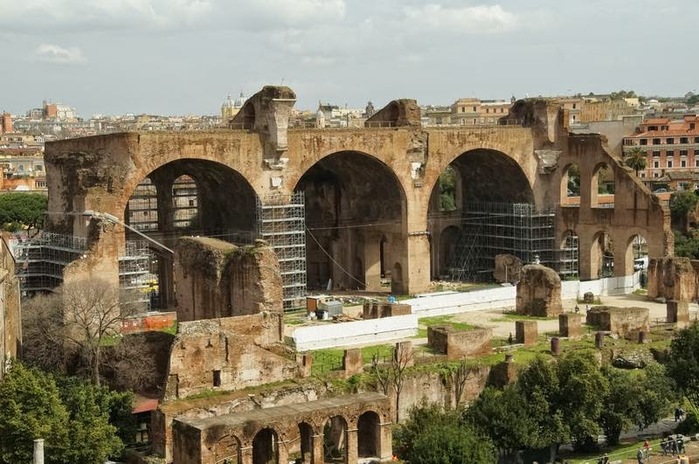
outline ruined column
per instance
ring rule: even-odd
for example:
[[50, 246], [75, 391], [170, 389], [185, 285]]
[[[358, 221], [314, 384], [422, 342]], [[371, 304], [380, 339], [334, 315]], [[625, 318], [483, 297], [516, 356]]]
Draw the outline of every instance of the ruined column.
[[604, 339], [605, 333], [600, 331], [599, 331], [595, 333], [595, 346], [598, 350], [599, 349], [603, 348], [604, 344]]
[[348, 426], [346, 437], [347, 437], [346, 450], [346, 463], [354, 463], [358, 462], [358, 428], [352, 428], [351, 430]]
[[44, 439], [35, 439], [33, 447], [33, 464], [44, 464]]
[[682, 328], [686, 327], [689, 323], [689, 315], [688, 302], [686, 301], [668, 300], [666, 303], [667, 322], [676, 324], [678, 328]]
[[553, 337], [551, 340], [551, 351], [553, 356], [559, 356], [561, 353], [560, 339], [557, 337]]
[[561, 337], [576, 338], [581, 336], [582, 318], [580, 314], [567, 313], [559, 314], [559, 334]]
[[324, 436], [321, 428], [321, 434], [313, 435], [312, 440], [312, 451], [311, 464], [325, 464], [324, 453]]
[[538, 336], [538, 330], [536, 321], [516, 321], [516, 343], [520, 343], [526, 346], [531, 346], [536, 345]]
[[363, 372], [363, 364], [361, 351], [358, 347], [354, 349], [347, 349], [344, 351], [343, 362], [343, 366], [344, 374], [346, 378], [359, 373]]

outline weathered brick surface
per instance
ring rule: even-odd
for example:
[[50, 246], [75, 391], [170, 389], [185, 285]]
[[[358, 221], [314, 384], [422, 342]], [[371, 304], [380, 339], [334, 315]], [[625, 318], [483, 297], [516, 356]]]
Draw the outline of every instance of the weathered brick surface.
[[632, 307], [622, 308], [603, 306], [596, 306], [587, 311], [587, 323], [593, 325], [600, 330], [613, 332], [623, 337], [632, 336], [639, 331], [649, 331], [650, 324], [649, 315], [649, 310], [645, 308]]
[[559, 276], [554, 270], [542, 265], [527, 265], [522, 268], [521, 279], [517, 284], [516, 310], [519, 314], [544, 317], [554, 317], [562, 313], [561, 290], [561, 281]]
[[516, 338], [515, 336], [516, 343], [520, 343], [526, 346], [531, 346], [536, 344], [538, 340], [538, 326], [536, 321], [516, 321], [515, 326]]
[[492, 329], [486, 328], [480, 328], [469, 330], [457, 330], [450, 326], [430, 326], [428, 329], [428, 345], [439, 352], [446, 354], [448, 358], [453, 360], [485, 354], [492, 353]]
[[570, 313], [564, 313], [559, 315], [559, 335], [562, 337], [576, 338], [581, 336], [582, 332], [582, 315], [578, 314]]

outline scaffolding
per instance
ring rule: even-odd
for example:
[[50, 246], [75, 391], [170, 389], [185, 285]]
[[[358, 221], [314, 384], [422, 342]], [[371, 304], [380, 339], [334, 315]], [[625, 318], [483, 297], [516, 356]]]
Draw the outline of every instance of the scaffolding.
[[22, 296], [31, 296], [37, 293], [42, 293], [51, 291], [63, 283], [63, 269], [70, 263], [84, 254], [87, 250], [87, 239], [60, 234], [46, 232], [42, 232], [33, 237], [19, 240], [15, 245], [16, 271], [20, 281], [20, 288]]
[[118, 259], [119, 273], [120, 301], [122, 305], [129, 306], [128, 314], [145, 312], [151, 309], [153, 301], [158, 295], [158, 276], [151, 272], [151, 254], [148, 243], [144, 240], [128, 240]]
[[461, 233], [458, 239], [455, 252], [448, 265], [450, 277], [454, 280], [465, 281], [487, 281], [492, 280], [496, 254], [512, 254], [525, 263], [539, 262], [557, 270], [560, 252], [555, 245], [555, 207], [539, 209], [534, 204], [520, 203], [507, 204], [501, 203], [467, 203], [464, 208]]
[[279, 261], [283, 288], [283, 303], [285, 311], [304, 307], [307, 290], [306, 273], [306, 241], [305, 218], [305, 197], [303, 192], [297, 192], [289, 196], [279, 194], [267, 196], [263, 202], [258, 199], [257, 212], [258, 236], [268, 242], [276, 253]]
[[[16, 242], [14, 249], [17, 263], [16, 270], [20, 283], [22, 297], [29, 297], [39, 293], [51, 292], [63, 283], [63, 274], [65, 267], [88, 252], [87, 239], [69, 235], [46, 232], [42, 232], [34, 237]], [[118, 258], [119, 272], [120, 300], [122, 304], [128, 305], [137, 304], [139, 309], [148, 310], [150, 303], [151, 291], [157, 283], [157, 277], [150, 272], [150, 253], [146, 241], [127, 241]]]
[[579, 275], [579, 258], [578, 237], [577, 235], [569, 234], [565, 238], [559, 253], [558, 268], [558, 272], [562, 278], [570, 280], [573, 279], [577, 279]]

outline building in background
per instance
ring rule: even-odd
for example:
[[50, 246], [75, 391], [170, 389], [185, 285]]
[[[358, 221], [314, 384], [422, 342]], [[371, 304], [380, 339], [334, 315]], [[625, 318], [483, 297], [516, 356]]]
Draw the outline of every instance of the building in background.
[[694, 189], [699, 171], [699, 131], [697, 127], [699, 123], [699, 117], [695, 114], [689, 114], [673, 119], [668, 117], [647, 119], [640, 124], [635, 134], [624, 137], [623, 144], [624, 155], [633, 150], [639, 148], [646, 153], [646, 169], [638, 175], [655, 183], [665, 182], [677, 189]]

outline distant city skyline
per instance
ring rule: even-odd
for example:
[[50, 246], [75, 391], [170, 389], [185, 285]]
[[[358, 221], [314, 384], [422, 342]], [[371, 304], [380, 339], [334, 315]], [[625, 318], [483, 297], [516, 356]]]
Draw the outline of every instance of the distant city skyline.
[[362, 108], [371, 99], [377, 109], [396, 98], [414, 98], [422, 105], [447, 105], [459, 98], [506, 99], [514, 97], [604, 93], [624, 89], [643, 95], [681, 96], [698, 88], [699, 63], [686, 57], [699, 8], [697, 0], [666, 0], [661, 4], [647, 0], [501, 0], [497, 2], [486, 0], [244, 0], [103, 0], [96, 2], [53, 0], [48, 10], [42, 0], [0, 0], [0, 59], [4, 66], [0, 109], [19, 115], [47, 100], [74, 107], [83, 119], [96, 114], [216, 115], [227, 94], [251, 96], [265, 85], [289, 85], [297, 94], [297, 109], [315, 109], [319, 101]]

